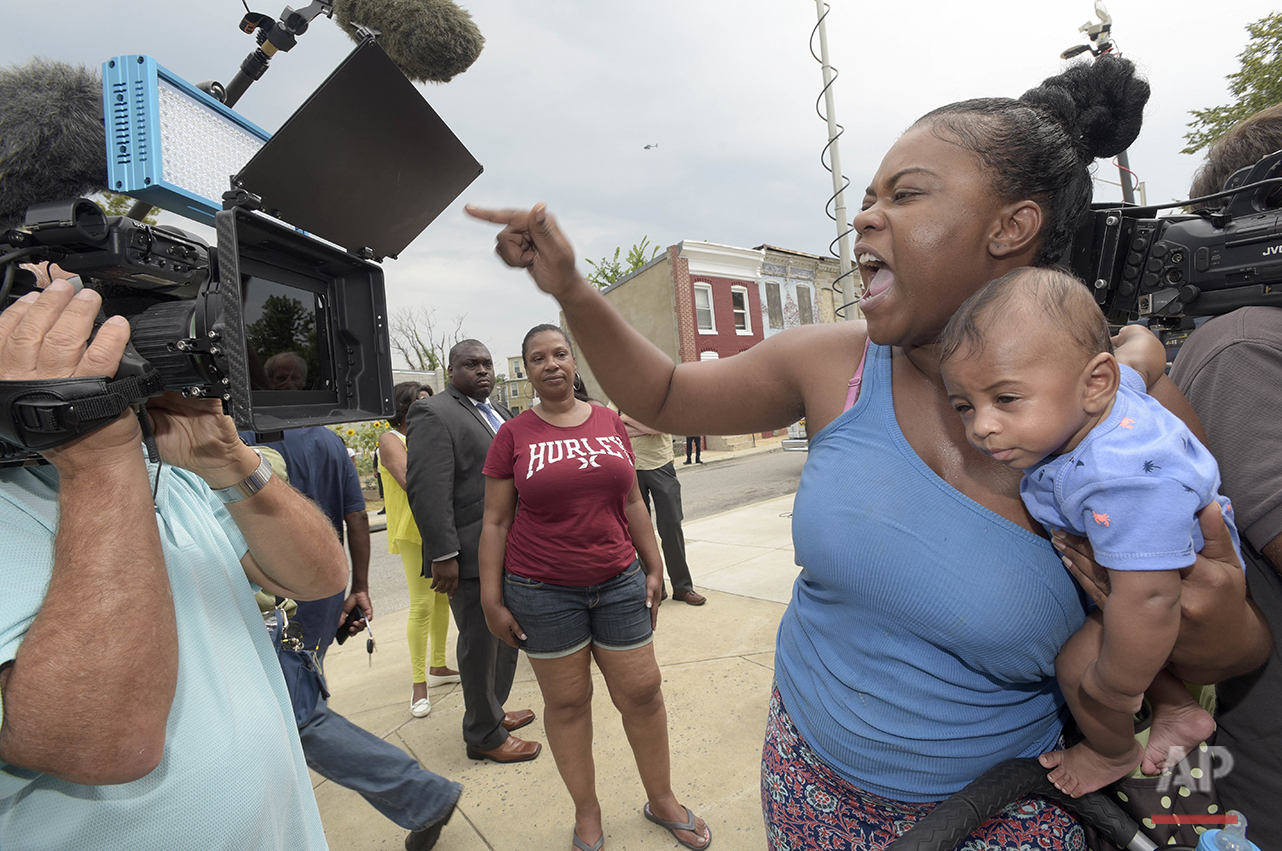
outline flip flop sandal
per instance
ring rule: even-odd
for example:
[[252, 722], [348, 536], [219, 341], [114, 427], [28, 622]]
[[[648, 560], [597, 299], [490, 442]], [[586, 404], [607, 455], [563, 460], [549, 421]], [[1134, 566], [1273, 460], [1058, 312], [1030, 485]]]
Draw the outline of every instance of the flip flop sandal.
[[594, 844], [589, 845], [575, 834], [571, 834], [574, 847], [580, 851], [602, 851], [604, 844], [604, 833]]
[[686, 841], [675, 835], [676, 830], [688, 831], [697, 834], [695, 817], [692, 811], [687, 807], [683, 807], [689, 819], [684, 823], [667, 821], [655, 816], [650, 810], [648, 802], [643, 809], [643, 816], [652, 822], [672, 832], [674, 837], [679, 844], [694, 851], [702, 851], [710, 846], [712, 839], [710, 827], [705, 826], [707, 833], [707, 839], [702, 845], [696, 845]]

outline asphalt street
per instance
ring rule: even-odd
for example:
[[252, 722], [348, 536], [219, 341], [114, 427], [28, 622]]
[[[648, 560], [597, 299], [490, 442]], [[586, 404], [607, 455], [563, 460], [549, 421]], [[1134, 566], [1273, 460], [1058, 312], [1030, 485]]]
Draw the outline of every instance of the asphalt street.
[[680, 457], [675, 463], [681, 485], [684, 516], [688, 520], [695, 520], [795, 492], [806, 456], [806, 452], [787, 452], [779, 450], [718, 461], [712, 464], [684, 466]]
[[[770, 452], [717, 461], [711, 464], [683, 466], [681, 457], [677, 459], [676, 467], [681, 485], [684, 515], [688, 522], [795, 492], [807, 453], [775, 450]], [[388, 553], [386, 531], [371, 534], [370, 591], [376, 617], [372, 625], [377, 636], [379, 614], [397, 611], [410, 605], [401, 556]]]

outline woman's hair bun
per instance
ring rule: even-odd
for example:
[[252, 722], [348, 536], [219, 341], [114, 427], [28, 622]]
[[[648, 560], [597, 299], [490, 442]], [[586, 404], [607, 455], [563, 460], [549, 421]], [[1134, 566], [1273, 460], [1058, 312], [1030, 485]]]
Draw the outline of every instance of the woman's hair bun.
[[1116, 155], [1127, 148], [1137, 138], [1142, 125], [1143, 109], [1150, 95], [1149, 83], [1137, 76], [1133, 63], [1120, 57], [1105, 55], [1095, 60], [1078, 63], [1023, 94], [1019, 100], [1043, 109], [1056, 117], [1065, 126], [1083, 158], [1091, 159]]

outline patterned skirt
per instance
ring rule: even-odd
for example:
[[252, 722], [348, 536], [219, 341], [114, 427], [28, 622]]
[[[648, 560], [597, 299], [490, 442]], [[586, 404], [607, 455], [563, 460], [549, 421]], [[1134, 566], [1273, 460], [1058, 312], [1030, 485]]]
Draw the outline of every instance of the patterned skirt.
[[[870, 851], [883, 848], [932, 810], [937, 803], [909, 803], [893, 801], [864, 792], [837, 774], [810, 748], [788, 716], [777, 687], [773, 690], [763, 753], [761, 796], [770, 851]], [[1086, 851], [1085, 831], [1071, 815], [1054, 804], [1039, 798], [1028, 798], [1009, 804], [1002, 812], [979, 827], [957, 848], [966, 851], [1001, 849], [1029, 851]]]

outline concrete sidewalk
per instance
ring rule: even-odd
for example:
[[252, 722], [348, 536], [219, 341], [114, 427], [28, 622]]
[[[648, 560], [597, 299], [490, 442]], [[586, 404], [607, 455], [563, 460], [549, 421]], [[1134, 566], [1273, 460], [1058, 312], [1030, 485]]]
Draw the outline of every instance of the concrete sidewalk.
[[[790, 495], [685, 524], [687, 547], [696, 587], [709, 598], [702, 608], [668, 601], [662, 607], [654, 644], [663, 675], [671, 745], [673, 786], [680, 801], [708, 821], [719, 849], [759, 849], [766, 846], [759, 796], [760, 755], [773, 670], [775, 634], [798, 570], [792, 560]], [[457, 684], [431, 689], [432, 714], [419, 720], [409, 714], [411, 675], [405, 632], [408, 610], [379, 615], [373, 624], [379, 648], [370, 661], [361, 640], [330, 648], [326, 665], [334, 710], [408, 751], [426, 767], [465, 785], [462, 798], [437, 847], [443, 851], [518, 851], [571, 848], [573, 806], [547, 746], [541, 718], [517, 734], [546, 744], [543, 753], [532, 762], [509, 765], [467, 759], [461, 737], [462, 701]], [[641, 816], [645, 797], [620, 720], [599, 675], [595, 674], [594, 721], [596, 770], [608, 851], [677, 848], [674, 838]], [[402, 849], [405, 832], [380, 815], [357, 794], [312, 775], [328, 842], [333, 849]], [[508, 709], [531, 708], [542, 716], [542, 700], [527, 659], [522, 654]], [[456, 632], [452, 624], [447, 658], [453, 661]]]

